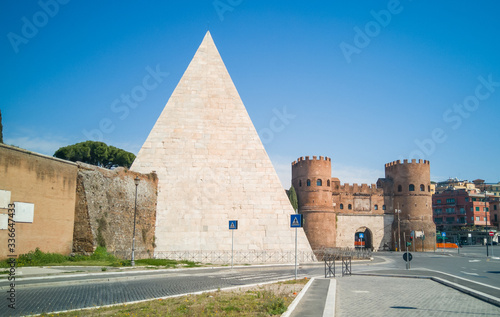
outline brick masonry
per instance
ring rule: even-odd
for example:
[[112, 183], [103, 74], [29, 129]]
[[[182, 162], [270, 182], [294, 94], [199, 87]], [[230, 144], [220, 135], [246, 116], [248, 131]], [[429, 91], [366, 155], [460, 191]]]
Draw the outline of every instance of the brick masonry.
[[135, 202], [135, 193], [136, 187], [134, 183], [134, 178], [139, 177], [140, 181], [137, 190], [136, 248], [136, 258], [152, 255], [154, 249], [157, 191], [157, 179], [156, 174], [141, 174], [122, 168], [110, 170], [78, 162], [78, 174], [76, 190], [77, 197], [75, 210], [74, 241], [73, 248], [74, 252], [83, 253], [92, 253], [98, 245], [105, 245], [110, 252], [122, 257], [129, 257], [131, 250]]

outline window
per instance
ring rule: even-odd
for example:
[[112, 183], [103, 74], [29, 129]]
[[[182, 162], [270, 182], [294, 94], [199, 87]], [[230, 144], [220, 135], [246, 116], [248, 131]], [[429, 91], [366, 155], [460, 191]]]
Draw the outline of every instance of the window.
[[451, 203], [455, 203], [455, 199], [453, 198], [449, 198], [451, 199], [447, 199], [446, 201], [449, 205]]
[[374, 206], [374, 210], [378, 210], [378, 205], [375, 204]]
[[398, 185], [398, 192], [402, 192], [402, 186], [400, 185]]
[[322, 186], [322, 180], [320, 179], [318, 179], [316, 183], [317, 186]]
[[488, 212], [489, 210], [489, 208], [487, 207], [483, 207], [483, 211], [484, 211]]
[[307, 179], [307, 186], [311, 186], [311, 182], [310, 179]]
[[440, 208], [435, 208], [434, 211], [435, 214], [441, 214], [442, 213], [442, 209]]
[[458, 220], [458, 222], [464, 224], [465, 222], [465, 217], [460, 217]]
[[483, 221], [485, 221], [486, 223], [487, 219], [486, 217], [485, 217], [483, 217]]
[[383, 205], [382, 208], [384, 210], [386, 210], [386, 205]]
[[476, 207], [476, 211], [480, 211], [480, 207]]
[[441, 200], [439, 199], [437, 199], [437, 204], [441, 204]]
[[469, 198], [467, 197], [465, 197], [465, 202], [469, 202]]
[[455, 213], [455, 209], [453, 208], [446, 208], [446, 213], [451, 214], [451, 213]]
[[351, 210], [352, 210], [352, 205], [350, 204], [348, 204], [348, 209]]
[[465, 214], [466, 212], [464, 207], [460, 207], [460, 214]]
[[494, 210], [497, 210], [497, 205], [494, 205]]
[[442, 222], [442, 218], [435, 218], [434, 221], [436, 224], [441, 224]]
[[327, 185], [329, 188], [330, 184], [330, 180], [327, 180]]
[[302, 185], [302, 183], [300, 179], [299, 181], [299, 187], [303, 186]]
[[344, 209], [344, 206], [341, 202], [340, 207], [341, 210]]
[[431, 189], [429, 184], [428, 187], [428, 192], [431, 192]]
[[446, 223], [450, 224], [454, 222], [454, 217], [447, 217], [446, 219]]
[[414, 184], [410, 184], [409, 187], [409, 191], [415, 191], [415, 187]]
[[476, 221], [479, 221], [479, 218], [481, 217], [477, 216], [476, 217]]
[[425, 191], [425, 187], [422, 183], [420, 186], [420, 191]]
[[476, 201], [476, 198], [472, 198], [472, 201]]
[[497, 216], [497, 214], [495, 214], [494, 217], [494, 221], [497, 222], [498, 221]]

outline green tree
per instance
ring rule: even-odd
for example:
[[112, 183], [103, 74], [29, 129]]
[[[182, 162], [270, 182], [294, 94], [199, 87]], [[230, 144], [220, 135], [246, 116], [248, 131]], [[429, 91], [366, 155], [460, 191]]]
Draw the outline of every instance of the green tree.
[[75, 162], [78, 161], [106, 168], [111, 168], [119, 166], [130, 167], [135, 159], [135, 155], [134, 154], [112, 146], [109, 146], [102, 142], [92, 141], [86, 141], [59, 148], [53, 155], [55, 157]]
[[291, 186], [287, 193], [289, 199], [292, 206], [294, 210], [294, 211], [298, 210], [298, 199], [296, 193], [296, 192], [293, 186]]

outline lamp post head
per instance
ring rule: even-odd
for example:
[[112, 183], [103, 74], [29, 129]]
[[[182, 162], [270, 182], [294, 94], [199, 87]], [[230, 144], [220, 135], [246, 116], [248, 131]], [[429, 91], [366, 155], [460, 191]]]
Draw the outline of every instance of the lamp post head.
[[140, 181], [139, 177], [137, 175], [136, 178], [134, 180], [135, 185], [138, 186]]

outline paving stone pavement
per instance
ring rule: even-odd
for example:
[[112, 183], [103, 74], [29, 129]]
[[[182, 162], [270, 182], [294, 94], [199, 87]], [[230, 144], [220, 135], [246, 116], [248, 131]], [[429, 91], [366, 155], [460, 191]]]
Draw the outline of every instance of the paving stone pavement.
[[336, 317], [359, 316], [457, 316], [500, 316], [500, 307], [495, 306], [428, 279], [382, 277], [370, 276], [348, 276], [337, 278]]

